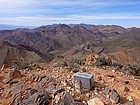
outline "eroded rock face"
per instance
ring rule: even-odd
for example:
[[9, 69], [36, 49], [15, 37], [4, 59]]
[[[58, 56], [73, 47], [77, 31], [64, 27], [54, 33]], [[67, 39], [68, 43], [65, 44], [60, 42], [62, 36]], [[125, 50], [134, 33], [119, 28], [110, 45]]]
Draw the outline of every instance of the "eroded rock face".
[[25, 105], [48, 105], [49, 104], [48, 99], [48, 98], [45, 94], [37, 92], [38, 93], [35, 93], [29, 97], [29, 98], [25, 100]]
[[36, 89], [29, 88], [28, 90], [27, 88], [25, 95], [25, 99], [27, 99], [31, 96], [37, 92], [39, 91]]
[[46, 76], [46, 77], [41, 80], [37, 85], [38, 88], [42, 88], [47, 84], [53, 81], [52, 78], [50, 78]]

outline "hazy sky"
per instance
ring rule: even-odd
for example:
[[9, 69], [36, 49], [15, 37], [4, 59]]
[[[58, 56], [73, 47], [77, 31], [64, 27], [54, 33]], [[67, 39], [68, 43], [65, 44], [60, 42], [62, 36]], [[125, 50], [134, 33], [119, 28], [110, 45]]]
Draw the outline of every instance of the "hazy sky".
[[96, 25], [101, 24], [112, 24], [121, 25], [127, 27], [135, 26], [140, 27], [140, 0], [0, 0], [0, 24], [22, 25], [31, 26], [36, 26], [52, 24], [57, 23], [64, 23], [68, 24], [73, 23], [78, 24], [76, 23], [96, 24]]

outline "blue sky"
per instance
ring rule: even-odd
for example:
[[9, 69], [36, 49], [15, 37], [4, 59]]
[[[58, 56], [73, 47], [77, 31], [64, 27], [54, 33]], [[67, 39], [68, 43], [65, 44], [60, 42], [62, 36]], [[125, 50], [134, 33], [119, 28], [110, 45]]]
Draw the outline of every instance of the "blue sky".
[[125, 26], [126, 27], [134, 27], [132, 26], [140, 27], [140, 0], [0, 0], [0, 24], [22, 25], [31, 26], [38, 26], [52, 24], [59, 23], [72, 24], [70, 23], [77, 24], [84, 23], [89, 24], [93, 24], [97, 25], [104, 24], [108, 25], [108, 24], [112, 25], [112, 24]]

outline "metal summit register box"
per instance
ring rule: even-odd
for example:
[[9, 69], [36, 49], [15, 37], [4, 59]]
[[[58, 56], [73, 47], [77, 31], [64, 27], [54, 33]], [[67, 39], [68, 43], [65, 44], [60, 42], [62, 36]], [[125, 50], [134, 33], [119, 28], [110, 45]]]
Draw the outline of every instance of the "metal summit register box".
[[78, 72], [74, 74], [74, 81], [78, 80], [79, 81], [80, 81], [83, 88], [90, 89], [93, 87], [93, 83], [94, 83], [93, 79], [94, 79], [92, 74], [87, 74], [83, 72]]

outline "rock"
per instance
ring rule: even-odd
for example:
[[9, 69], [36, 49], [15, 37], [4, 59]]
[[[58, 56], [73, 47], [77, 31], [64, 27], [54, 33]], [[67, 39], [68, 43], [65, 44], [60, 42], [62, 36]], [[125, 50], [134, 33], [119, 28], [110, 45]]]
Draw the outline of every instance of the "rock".
[[46, 90], [47, 92], [53, 94], [54, 96], [58, 94], [59, 93], [63, 92], [65, 90], [62, 88], [60, 88], [53, 85], [50, 85]]
[[104, 102], [102, 101], [98, 98], [92, 98], [94, 99], [89, 99], [91, 100], [87, 101], [88, 105], [104, 105]]
[[47, 84], [53, 81], [52, 79], [46, 76], [46, 77], [41, 80], [37, 85], [38, 88], [42, 88]]
[[11, 82], [13, 80], [10, 78], [6, 78], [8, 79], [4, 79], [3, 82], [3, 83], [7, 84]]
[[125, 104], [127, 105], [134, 105], [136, 104], [132, 101], [130, 101]]
[[21, 72], [19, 70], [15, 69], [14, 69], [10, 71], [9, 74], [9, 78], [18, 78], [22, 77]]
[[11, 92], [14, 97], [15, 95], [20, 93], [21, 92], [23, 88], [23, 84], [22, 83], [18, 83], [14, 85], [13, 85], [11, 89]]
[[111, 89], [109, 88], [107, 88], [102, 92], [106, 95], [108, 95], [111, 91]]
[[10, 67], [11, 67], [11, 66], [7, 64], [3, 64], [1, 70], [1, 71], [6, 69]]
[[134, 100], [132, 96], [128, 96], [127, 99], [127, 100], [131, 101], [135, 101]]
[[58, 95], [56, 95], [55, 98], [55, 103], [58, 104], [58, 102], [59, 102], [61, 97]]
[[31, 77], [31, 80], [36, 82], [40, 82], [42, 79], [46, 77], [47, 76], [41, 76], [33, 74]]
[[102, 79], [101, 75], [100, 77], [99, 75], [97, 78], [97, 81], [101, 81]]
[[29, 97], [29, 98], [25, 100], [25, 105], [49, 105], [49, 99], [48, 98], [45, 94], [37, 92], [35, 93]]
[[28, 90], [27, 88], [25, 95], [25, 99], [29, 98], [31, 96], [37, 92], [39, 92], [35, 89], [29, 88]]
[[15, 95], [13, 99], [11, 104], [9, 105], [24, 105], [22, 102], [22, 98], [20, 93], [16, 95]]
[[64, 92], [66, 93], [62, 96], [62, 100], [60, 101], [60, 105], [70, 105], [74, 103], [74, 99], [73, 98], [69, 92]]
[[120, 96], [115, 89], [112, 89], [110, 94], [110, 98], [112, 102], [118, 104], [120, 101]]
[[85, 65], [94, 65], [97, 61], [97, 59], [98, 55], [96, 53], [92, 53], [91, 55], [90, 53], [86, 59]]
[[124, 93], [125, 92], [129, 92], [131, 90], [125, 86], [123, 88]]
[[75, 80], [74, 83], [75, 89], [77, 92], [81, 92], [82, 85], [80, 80]]
[[56, 67], [61, 67], [63, 65], [57, 62], [55, 63], [51, 66], [55, 68]]
[[94, 92], [96, 95], [99, 94], [99, 88], [95, 88]]

